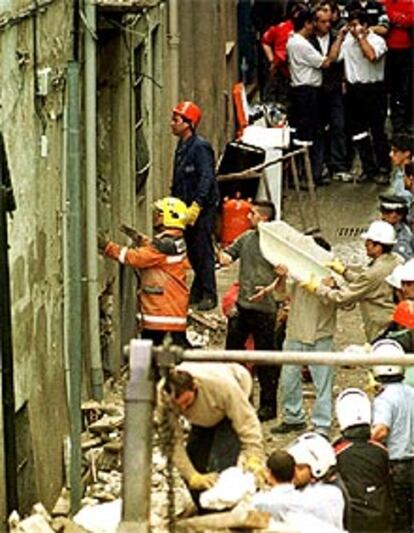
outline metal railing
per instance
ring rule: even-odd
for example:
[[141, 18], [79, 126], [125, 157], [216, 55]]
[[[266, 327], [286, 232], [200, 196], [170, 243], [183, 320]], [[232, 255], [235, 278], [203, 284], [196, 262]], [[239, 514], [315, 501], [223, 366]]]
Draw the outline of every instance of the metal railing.
[[414, 366], [414, 354], [394, 355], [382, 355], [361, 351], [361, 353], [331, 352], [254, 351], [244, 350], [209, 350], [205, 349], [183, 350], [176, 346], [153, 347], [151, 341], [133, 339], [130, 343], [129, 351], [130, 361], [130, 377], [125, 396], [125, 422], [123, 476], [123, 501], [122, 522], [118, 531], [136, 533], [150, 533], [150, 508], [152, 453], [152, 418], [155, 401], [155, 380], [153, 368], [157, 365], [162, 375], [165, 370], [185, 361], [227, 363], [231, 362], [252, 363], [258, 365], [281, 364], [313, 364], [338, 366], [347, 365], [355, 366], [388, 365]]

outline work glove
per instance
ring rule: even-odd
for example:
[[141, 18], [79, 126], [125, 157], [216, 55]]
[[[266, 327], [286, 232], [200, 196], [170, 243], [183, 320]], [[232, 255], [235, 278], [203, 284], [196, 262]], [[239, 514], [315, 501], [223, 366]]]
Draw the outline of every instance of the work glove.
[[380, 392], [384, 389], [383, 388], [382, 384], [375, 380], [373, 373], [370, 371], [368, 371], [368, 376], [367, 383], [364, 388], [365, 392], [370, 395], [376, 396]]
[[346, 267], [339, 259], [335, 258], [331, 261], [325, 262], [325, 266], [331, 269], [342, 276], [346, 269]]
[[189, 481], [189, 485], [190, 489], [200, 491], [207, 490], [213, 487], [217, 481], [219, 474], [215, 472], [203, 474], [196, 471], [191, 477]]
[[191, 226], [193, 226], [196, 222], [198, 218], [201, 211], [201, 207], [197, 202], [193, 201], [187, 211], [187, 224]]
[[320, 285], [320, 282], [316, 279], [315, 274], [311, 274], [308, 280], [300, 283], [300, 287], [304, 288], [307, 291], [312, 294], [316, 292]]
[[260, 457], [253, 455], [249, 455], [243, 463], [244, 470], [252, 473], [255, 477], [256, 483], [259, 489], [265, 486], [267, 479], [267, 471], [265, 466], [263, 462]]
[[105, 231], [99, 230], [101, 231], [98, 231], [97, 241], [98, 245], [98, 251], [103, 254], [105, 251], [106, 247], [110, 240], [107, 233]]
[[143, 245], [147, 239], [147, 237], [140, 233], [130, 226], [126, 224], [121, 224], [119, 227], [120, 231], [127, 235], [132, 241], [135, 247], [139, 247]]

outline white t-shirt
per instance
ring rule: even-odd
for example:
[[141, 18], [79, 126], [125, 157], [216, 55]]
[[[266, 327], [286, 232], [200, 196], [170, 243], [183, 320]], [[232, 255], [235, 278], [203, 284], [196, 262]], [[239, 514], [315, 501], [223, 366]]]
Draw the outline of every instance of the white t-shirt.
[[330, 36], [328, 32], [326, 35], [320, 36], [316, 36], [317, 39], [319, 43], [321, 49], [324, 56], [327, 56], [328, 54], [329, 48]]
[[[341, 491], [338, 487], [321, 482], [317, 482], [308, 485], [302, 489], [294, 489], [292, 484], [288, 484], [277, 486], [267, 492], [260, 492], [255, 495], [252, 500], [253, 506], [260, 511], [269, 512], [275, 520], [285, 522], [291, 522], [295, 516], [310, 517], [314, 520], [320, 521], [323, 524], [329, 525], [337, 531], [343, 531], [343, 517], [345, 505], [344, 499]], [[319, 529], [308, 528], [308, 531], [319, 531]]]
[[291, 84], [293, 87], [305, 85], [309, 86], [318, 87], [322, 85], [322, 75], [321, 66], [325, 58], [321, 53], [316, 50], [308, 40], [298, 33], [294, 33], [288, 40], [287, 45], [287, 52], [291, 77]]
[[350, 84], [359, 83], [372, 83], [384, 80], [385, 54], [387, 50], [387, 46], [385, 41], [381, 36], [369, 31], [367, 38], [369, 44], [373, 47], [377, 59], [373, 62], [369, 61], [364, 55], [358, 40], [348, 33], [342, 45], [338, 60], [344, 59], [345, 75], [346, 79]]

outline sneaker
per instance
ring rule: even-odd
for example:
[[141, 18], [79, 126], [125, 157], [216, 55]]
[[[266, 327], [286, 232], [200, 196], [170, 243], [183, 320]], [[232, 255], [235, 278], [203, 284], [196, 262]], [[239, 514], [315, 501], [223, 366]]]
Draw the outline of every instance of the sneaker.
[[275, 407], [268, 405], [263, 405], [265, 406], [261, 406], [258, 410], [257, 415], [260, 421], [263, 422], [276, 418], [276, 411]]
[[337, 172], [333, 174], [332, 179], [335, 181], [341, 181], [347, 183], [353, 181], [353, 176], [351, 173], [343, 171], [339, 172]]
[[280, 423], [280, 424], [270, 429], [270, 433], [275, 434], [284, 434], [292, 432], [297, 432], [305, 429], [306, 428], [306, 424], [305, 422], [297, 423], [290, 423], [290, 424], [283, 422]]
[[196, 306], [198, 311], [209, 311], [216, 307], [217, 305], [217, 299], [212, 297], [203, 297], [203, 299], [199, 302], [197, 306]]

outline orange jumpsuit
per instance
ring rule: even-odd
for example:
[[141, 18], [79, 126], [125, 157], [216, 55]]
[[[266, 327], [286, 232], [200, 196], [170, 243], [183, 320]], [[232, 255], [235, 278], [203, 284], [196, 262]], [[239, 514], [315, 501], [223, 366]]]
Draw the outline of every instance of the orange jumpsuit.
[[138, 316], [144, 329], [161, 331], [182, 332], [186, 330], [189, 292], [186, 282], [186, 271], [190, 266], [187, 258], [185, 242], [181, 230], [168, 229], [156, 236], [150, 243], [138, 248], [123, 247], [113, 242], [107, 244], [104, 252], [106, 256], [137, 269], [140, 271], [141, 287], [138, 296], [140, 303]]

